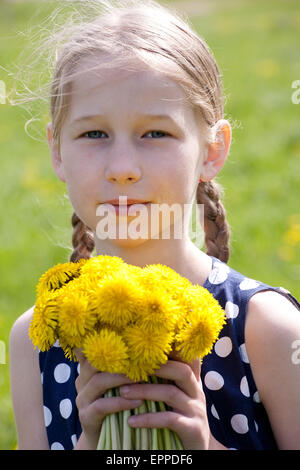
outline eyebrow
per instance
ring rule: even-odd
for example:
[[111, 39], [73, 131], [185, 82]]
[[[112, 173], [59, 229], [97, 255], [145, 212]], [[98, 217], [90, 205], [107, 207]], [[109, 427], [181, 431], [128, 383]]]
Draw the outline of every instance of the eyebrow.
[[[141, 114], [136, 116], [138, 119], [151, 120], [170, 120], [174, 124], [180, 127], [181, 127], [180, 123], [179, 123], [170, 116], [166, 114], [157, 114], [159, 115], [153, 114]], [[71, 124], [78, 124], [85, 121], [91, 121], [95, 120], [99, 118], [105, 118], [105, 115], [97, 114], [99, 115], [94, 115], [84, 116], [74, 119]]]

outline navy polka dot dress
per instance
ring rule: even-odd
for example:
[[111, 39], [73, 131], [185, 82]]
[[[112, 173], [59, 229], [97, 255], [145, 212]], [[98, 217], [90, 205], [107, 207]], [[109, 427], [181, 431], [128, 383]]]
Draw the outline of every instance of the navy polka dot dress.
[[[244, 276], [216, 258], [211, 256], [213, 264], [211, 272], [203, 286], [211, 292], [226, 312], [227, 321], [211, 353], [204, 358], [201, 372], [203, 387], [206, 397], [208, 418], [212, 435], [227, 448], [242, 450], [271, 450], [277, 448], [269, 421], [255, 384], [246, 350], [244, 333], [247, 303], [252, 295], [262, 290], [274, 290], [284, 295], [300, 310], [300, 303], [283, 287], [273, 287]], [[44, 418], [50, 449], [54, 450], [73, 449], [82, 432], [75, 401], [76, 397], [75, 381], [79, 373], [79, 363], [67, 360], [58, 342], [48, 352], [39, 352], [39, 358], [43, 391]]]

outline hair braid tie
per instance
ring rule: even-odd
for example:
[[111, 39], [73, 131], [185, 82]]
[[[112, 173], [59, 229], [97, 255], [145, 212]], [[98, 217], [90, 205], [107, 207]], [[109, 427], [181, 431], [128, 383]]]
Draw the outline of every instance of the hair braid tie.
[[202, 182], [198, 185], [197, 192], [197, 204], [204, 204], [204, 220], [205, 242], [207, 249], [207, 254], [214, 256], [227, 264], [230, 254], [229, 240], [230, 238], [230, 228], [226, 218], [226, 212], [224, 207], [220, 200], [220, 187], [215, 181], [210, 181], [206, 182]]
[[80, 219], [74, 211], [71, 220], [73, 226], [72, 243], [74, 249], [70, 257], [70, 262], [76, 262], [83, 258], [85, 259], [89, 259], [93, 250], [95, 246], [93, 233]]

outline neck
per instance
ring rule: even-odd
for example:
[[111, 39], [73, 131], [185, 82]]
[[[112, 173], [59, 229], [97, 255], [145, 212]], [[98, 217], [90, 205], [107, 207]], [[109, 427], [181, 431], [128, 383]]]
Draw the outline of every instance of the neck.
[[210, 257], [197, 248], [189, 238], [183, 239], [159, 239], [145, 240], [126, 245], [114, 244], [109, 240], [100, 240], [95, 236], [95, 244], [97, 256], [102, 255], [117, 256], [123, 259], [126, 263], [141, 267], [152, 264], [162, 264], [168, 266], [184, 277], [185, 277], [195, 284], [203, 285], [211, 270], [212, 261]]

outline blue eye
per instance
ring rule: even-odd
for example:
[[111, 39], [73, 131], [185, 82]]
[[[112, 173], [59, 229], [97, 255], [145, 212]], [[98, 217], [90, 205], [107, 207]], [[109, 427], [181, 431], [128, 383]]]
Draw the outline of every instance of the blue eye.
[[97, 138], [97, 133], [101, 134], [105, 133], [103, 131], [95, 130], [91, 131], [90, 131], [82, 135], [83, 137], [88, 136], [92, 139]]
[[[82, 133], [82, 137], [86, 137], [90, 139], [95, 139], [99, 137], [99, 134], [105, 134], [105, 132], [104, 131], [96, 130], [92, 130], [94, 131], [89, 131], [83, 134]], [[157, 137], [161, 137], [168, 136], [171, 134], [168, 134], [162, 131], [154, 130], [146, 133], [145, 135], [152, 134], [155, 138]]]
[[154, 130], [155, 131], [150, 131], [145, 135], [150, 134], [163, 134], [163, 136], [165, 136], [170, 135], [162, 131]]

